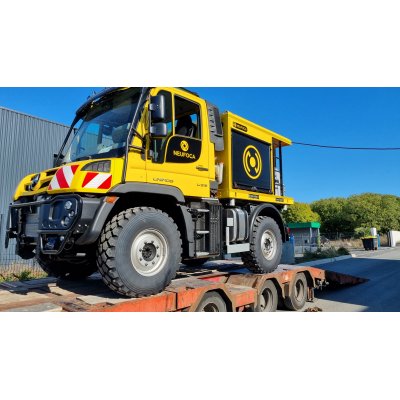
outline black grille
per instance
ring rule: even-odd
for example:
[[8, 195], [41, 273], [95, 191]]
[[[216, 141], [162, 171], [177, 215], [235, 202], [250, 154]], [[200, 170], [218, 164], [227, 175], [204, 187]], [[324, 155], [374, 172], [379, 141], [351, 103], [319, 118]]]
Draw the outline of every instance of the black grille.
[[208, 207], [209, 207], [209, 232], [210, 232], [209, 237], [209, 253], [215, 255], [220, 254], [221, 250], [220, 245], [221, 247], [221, 212], [222, 208], [221, 204], [213, 204], [209, 203]]

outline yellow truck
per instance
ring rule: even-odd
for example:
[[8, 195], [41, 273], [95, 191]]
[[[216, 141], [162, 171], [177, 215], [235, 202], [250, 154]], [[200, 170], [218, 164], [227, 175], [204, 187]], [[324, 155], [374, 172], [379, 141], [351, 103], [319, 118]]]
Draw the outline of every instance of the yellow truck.
[[75, 118], [51, 169], [26, 176], [19, 184], [10, 205], [6, 242], [15, 237], [17, 254], [25, 259], [34, 258], [49, 275], [67, 279], [85, 278], [98, 270], [107, 286], [119, 294], [135, 297], [159, 293], [172, 281], [181, 263], [196, 268], [211, 259], [222, 259], [228, 254], [240, 254], [245, 265], [251, 272], [266, 273], [274, 271], [280, 262], [283, 244], [289, 237], [280, 211], [294, 200], [284, 195], [282, 160], [282, 147], [292, 144], [289, 139], [229, 112], [220, 113], [217, 107], [190, 91], [180, 88], [155, 87], [151, 88], [109, 88], [92, 97], [77, 110]]

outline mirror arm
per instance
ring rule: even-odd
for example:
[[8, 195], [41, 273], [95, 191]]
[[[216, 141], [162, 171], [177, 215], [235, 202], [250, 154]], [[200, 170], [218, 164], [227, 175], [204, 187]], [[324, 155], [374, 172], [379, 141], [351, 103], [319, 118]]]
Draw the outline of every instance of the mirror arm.
[[134, 137], [139, 137], [137, 138], [141, 139], [142, 143], [144, 140], [144, 136], [141, 135], [136, 129], [132, 128], [133, 134], [134, 132]]
[[143, 154], [145, 153], [145, 149], [142, 147], [133, 145], [129, 145], [129, 149], [131, 149], [139, 151]]

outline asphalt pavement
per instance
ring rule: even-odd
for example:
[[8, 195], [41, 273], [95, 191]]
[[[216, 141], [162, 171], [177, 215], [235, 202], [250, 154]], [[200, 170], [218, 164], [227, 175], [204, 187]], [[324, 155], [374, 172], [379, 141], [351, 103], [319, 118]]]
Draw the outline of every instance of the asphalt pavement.
[[352, 275], [368, 279], [369, 281], [358, 285], [332, 289], [327, 288], [322, 290], [316, 290], [315, 295], [316, 299], [314, 303], [306, 303], [305, 309], [311, 307], [317, 307], [325, 311], [331, 311], [335, 312], [350, 311], [389, 312], [400, 311], [400, 247], [395, 248], [389, 248], [374, 252], [359, 251], [354, 253], [355, 257], [348, 259], [327, 264], [319, 265], [318, 268]]

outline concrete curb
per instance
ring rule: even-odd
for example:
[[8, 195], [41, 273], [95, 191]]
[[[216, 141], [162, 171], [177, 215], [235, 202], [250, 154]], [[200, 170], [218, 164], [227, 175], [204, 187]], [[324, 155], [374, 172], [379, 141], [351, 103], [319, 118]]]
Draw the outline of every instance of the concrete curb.
[[324, 264], [327, 264], [352, 258], [355, 257], [352, 253], [351, 255], [339, 256], [340, 257], [329, 258], [318, 260], [307, 262], [302, 263], [298, 264], [294, 264], [297, 266], [316, 266]]

